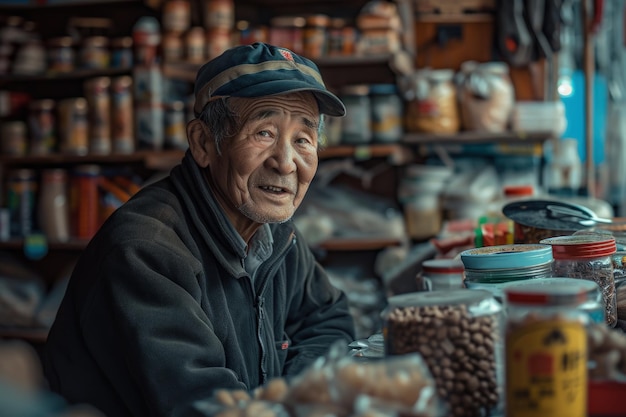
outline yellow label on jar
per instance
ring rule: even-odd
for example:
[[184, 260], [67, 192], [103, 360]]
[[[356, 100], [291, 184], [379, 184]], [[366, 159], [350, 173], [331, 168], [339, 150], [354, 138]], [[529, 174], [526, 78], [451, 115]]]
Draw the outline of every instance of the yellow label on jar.
[[587, 413], [587, 341], [585, 327], [579, 322], [556, 320], [545, 320], [519, 326], [508, 333], [506, 341], [506, 417], [585, 417]]

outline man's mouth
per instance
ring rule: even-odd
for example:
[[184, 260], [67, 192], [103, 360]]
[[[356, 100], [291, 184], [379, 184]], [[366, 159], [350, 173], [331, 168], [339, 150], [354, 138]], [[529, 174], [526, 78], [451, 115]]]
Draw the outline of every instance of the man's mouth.
[[286, 189], [281, 187], [271, 186], [260, 186], [260, 187], [262, 190], [271, 192], [276, 193], [285, 193], [290, 191]]

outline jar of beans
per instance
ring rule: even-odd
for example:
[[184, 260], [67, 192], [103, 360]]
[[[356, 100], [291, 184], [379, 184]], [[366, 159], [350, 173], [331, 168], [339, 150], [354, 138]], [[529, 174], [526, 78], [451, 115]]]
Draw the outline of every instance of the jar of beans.
[[580, 235], [562, 236], [543, 239], [540, 243], [551, 245], [554, 259], [554, 276], [558, 276], [591, 280], [597, 283], [602, 291], [605, 310], [606, 323], [613, 328], [617, 322], [617, 315], [616, 292], [613, 271], [612, 255], [616, 252], [616, 243], [614, 237], [600, 234], [582, 234]]
[[502, 380], [501, 369], [502, 348], [500, 331], [502, 307], [487, 290], [454, 289], [443, 291], [409, 293], [389, 297], [388, 306], [383, 313], [384, 323], [385, 355], [401, 355], [416, 352], [423, 357], [435, 380], [438, 396], [447, 409], [446, 415], [452, 417], [466, 417], [496, 414], [502, 406], [500, 389]]
[[587, 335], [588, 315], [580, 308], [587, 300], [586, 291], [579, 286], [574, 286], [563, 280], [531, 280], [523, 284], [507, 286], [504, 290], [507, 309], [507, 316], [505, 336], [506, 417], [532, 416], [537, 417], [582, 417], [587, 415]]

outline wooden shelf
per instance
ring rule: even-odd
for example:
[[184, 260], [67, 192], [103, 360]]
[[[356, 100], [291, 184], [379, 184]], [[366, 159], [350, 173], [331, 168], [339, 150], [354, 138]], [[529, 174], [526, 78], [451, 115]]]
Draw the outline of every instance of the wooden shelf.
[[494, 14], [490, 13], [460, 13], [450, 14], [428, 13], [416, 13], [415, 20], [416, 22], [427, 23], [485, 23], [494, 21]]
[[113, 154], [101, 155], [91, 154], [85, 155], [55, 154], [36, 156], [22, 156], [18, 157], [10, 156], [0, 156], [0, 165], [40, 166], [49, 165], [101, 164], [143, 163], [147, 168], [154, 169], [168, 168], [178, 163], [184, 155], [184, 151], [180, 150], [166, 150], [164, 151], [139, 151], [129, 154]]
[[54, 73], [27, 75], [14, 74], [4, 75], [0, 76], [0, 85], [9, 85], [14, 86], [17, 84], [21, 85], [31, 83], [54, 82], [76, 80], [102, 76], [115, 76], [131, 74], [133, 68], [109, 68], [107, 69], [78, 69], [74, 71], [66, 73]]
[[454, 134], [437, 134], [415, 133], [406, 133], [401, 143], [408, 144], [473, 144], [496, 143], [523, 144], [533, 144], [542, 143], [553, 137], [552, 132], [536, 133], [512, 132], [497, 133], [465, 131]]

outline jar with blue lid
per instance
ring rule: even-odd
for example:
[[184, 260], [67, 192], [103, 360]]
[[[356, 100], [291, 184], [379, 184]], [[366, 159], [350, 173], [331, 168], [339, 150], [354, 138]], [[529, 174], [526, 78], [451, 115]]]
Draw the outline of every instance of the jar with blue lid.
[[551, 277], [553, 273], [553, 259], [551, 246], [541, 244], [509, 244], [469, 249], [462, 252], [460, 256], [465, 268], [465, 287], [472, 289], [485, 289], [491, 291], [496, 299], [502, 301], [503, 297], [502, 288], [508, 283], [531, 279]]
[[403, 127], [402, 123], [403, 113], [403, 103], [396, 86], [393, 84], [372, 84], [370, 87], [372, 141], [382, 143], [391, 143], [400, 141], [403, 134]]

